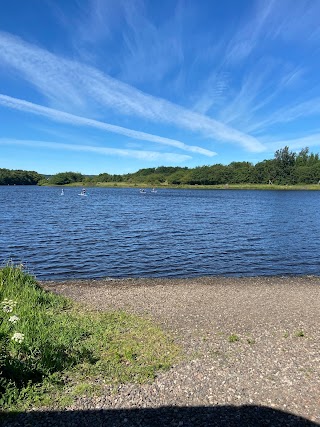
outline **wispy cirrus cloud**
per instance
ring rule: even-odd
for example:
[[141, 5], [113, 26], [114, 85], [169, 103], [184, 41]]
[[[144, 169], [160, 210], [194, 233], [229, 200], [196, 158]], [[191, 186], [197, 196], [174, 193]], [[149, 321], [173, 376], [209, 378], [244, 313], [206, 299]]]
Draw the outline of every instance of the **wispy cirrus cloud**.
[[63, 151], [67, 151], [88, 152], [111, 156], [125, 157], [147, 161], [159, 161], [179, 163], [184, 162], [192, 158], [190, 156], [170, 153], [161, 153], [152, 151], [125, 149], [121, 149], [89, 145], [71, 144], [67, 144], [49, 141], [29, 140], [14, 139], [4, 138], [0, 138], [0, 145], [13, 145], [26, 146], [36, 148], [46, 148]]
[[264, 59], [257, 61], [243, 78], [238, 90], [230, 101], [219, 113], [219, 119], [227, 123], [245, 128], [248, 133], [260, 129], [259, 121], [259, 114], [266, 115], [264, 108], [268, 111], [266, 119], [262, 119], [267, 123], [271, 122], [271, 116], [278, 115], [279, 105], [271, 114], [268, 110], [274, 101], [279, 101], [279, 97], [299, 83], [304, 71], [302, 67], [287, 64], [282, 61], [270, 58]]
[[[241, 68], [247, 58], [254, 50], [258, 42], [260, 32], [272, 6], [272, 1], [266, 8], [262, 8], [258, 14], [256, 9], [249, 11], [252, 15], [250, 20], [241, 25], [241, 18], [233, 30], [226, 28], [227, 36], [212, 40], [208, 33], [204, 46], [197, 56], [196, 65], [206, 64], [210, 57], [211, 68], [208, 77], [202, 80], [197, 92], [194, 96], [193, 109], [197, 112], [211, 116], [217, 115], [220, 121], [227, 123], [232, 123], [235, 117], [242, 115], [239, 110], [245, 110], [249, 100], [248, 95], [252, 98], [251, 92], [241, 96], [244, 91], [243, 82], [235, 81], [235, 76], [242, 77]], [[232, 72], [236, 69], [236, 73]]]
[[275, 9], [276, 0], [258, 0], [255, 4], [251, 13], [250, 19], [247, 19], [245, 24], [239, 27], [227, 45], [224, 60], [224, 64], [229, 65], [236, 64], [246, 59], [254, 50], [258, 45], [262, 37], [265, 37], [270, 30], [271, 23], [269, 18], [272, 16]]
[[264, 93], [268, 93], [268, 89], [270, 85], [270, 75], [273, 67], [266, 63], [266, 61], [262, 61], [262, 63], [256, 65], [245, 75], [237, 92], [224, 108], [221, 109], [219, 116], [221, 120], [227, 123], [242, 123], [248, 119], [252, 114], [253, 109], [256, 105], [258, 100]]
[[[69, 2], [68, 7], [64, 4], [60, 4], [54, 0], [45, 0], [51, 12], [67, 35], [67, 42], [72, 48], [73, 54], [86, 61], [91, 62], [99, 61], [99, 48], [107, 45], [112, 42], [116, 33], [119, 32], [124, 25], [123, 9], [121, 0], [86, 0]], [[113, 64], [116, 58], [113, 56]]]
[[121, 6], [121, 0], [89, 0], [86, 2], [78, 3], [80, 7], [79, 8], [80, 14], [76, 18], [77, 25], [76, 30], [76, 37], [80, 38], [81, 42], [86, 42], [90, 45], [100, 43], [98, 42], [112, 38], [114, 30], [122, 24], [121, 13], [120, 14]]
[[225, 72], [212, 72], [208, 78], [203, 84], [203, 87], [206, 89], [199, 91], [201, 92], [194, 104], [194, 110], [201, 114], [206, 114], [210, 111], [213, 106], [217, 108], [221, 106], [225, 100], [225, 93], [228, 89], [229, 83], [229, 73]]
[[161, 124], [167, 124], [202, 135], [210, 140], [237, 144], [249, 151], [256, 152], [265, 150], [263, 144], [255, 138], [223, 123], [185, 108], [161, 98], [154, 97], [111, 77], [92, 67], [60, 57], [40, 48], [22, 41], [22, 40], [5, 33], [0, 33], [0, 59], [8, 66], [16, 70], [22, 77], [39, 91], [48, 100], [51, 105], [64, 111], [80, 113], [91, 116], [101, 114], [103, 108], [128, 116], [135, 117]]
[[260, 121], [257, 121], [250, 127], [251, 131], [265, 129], [275, 124], [292, 122], [298, 119], [310, 117], [315, 116], [320, 116], [320, 97], [318, 96], [307, 100], [292, 104], [291, 106], [287, 106], [283, 107], [272, 113], [266, 118]]
[[[303, 40], [303, 43], [312, 44], [318, 41], [320, 36], [319, 27], [319, 20], [320, 6], [319, 2], [311, 0], [302, 0], [295, 3], [293, 8], [291, 0], [282, 0], [281, 2], [273, 0], [273, 8], [271, 13], [265, 23], [263, 30], [268, 38], [272, 38], [280, 40], [291, 41], [299, 41]], [[264, 4], [268, 4], [269, 0], [263, 0]]]
[[[296, 118], [315, 114], [316, 107], [314, 102], [309, 102], [310, 94], [303, 88], [318, 81], [318, 77], [314, 75], [313, 61], [308, 61], [313, 54], [318, 55], [320, 36], [318, 17], [320, 13], [320, 3], [307, 0], [302, 0], [293, 7], [291, 0], [284, 0], [280, 2], [273, 0], [258, 0], [245, 10], [244, 15], [239, 17], [238, 24], [229, 40], [225, 39], [223, 48], [218, 50], [212, 75], [216, 76], [227, 72], [230, 77], [227, 83], [223, 88], [224, 92], [223, 102], [216, 108], [209, 102], [215, 97], [207, 95], [214, 92], [214, 88], [219, 82], [217, 77], [212, 81], [208, 80], [206, 85], [201, 89], [202, 93], [198, 99], [206, 101], [194, 104], [196, 108], [208, 105], [211, 109], [207, 109], [210, 115], [216, 114], [217, 118], [229, 126], [236, 127], [247, 133], [257, 135], [267, 131], [267, 127], [277, 122], [288, 123]], [[297, 88], [300, 88], [299, 98], [303, 108], [297, 107], [297, 97], [295, 93]], [[302, 48], [310, 50], [306, 53], [298, 50]]]
[[250, 13], [252, 16], [246, 16], [246, 20], [244, 24], [239, 27], [226, 47], [225, 57], [224, 60], [226, 64], [232, 64], [242, 62], [251, 55], [255, 49], [261, 49], [265, 41], [284, 41], [286, 42], [295, 41], [313, 44], [320, 39], [319, 23], [320, 3], [310, 0], [302, 0], [295, 3], [293, 8], [291, 0], [283, 0], [280, 2], [276, 0], [259, 0], [253, 3], [253, 7]]
[[180, 26], [181, 15], [185, 8], [178, 2], [170, 8], [172, 12], [162, 21], [155, 24], [148, 15], [148, 4], [143, 0], [133, 0], [129, 2], [125, 0], [85, 0], [79, 2], [75, 15], [66, 17], [62, 9], [52, 2], [51, 7], [70, 36], [74, 50], [80, 57], [93, 63], [100, 63], [97, 53], [101, 47], [110, 47], [113, 43], [117, 43], [117, 50], [112, 49], [112, 60], [105, 68], [116, 72], [118, 78], [132, 84], [140, 82], [156, 85], [183, 60], [183, 53], [179, 28]]
[[297, 138], [290, 138], [279, 140], [274, 140], [270, 142], [270, 139], [267, 143], [268, 149], [273, 150], [274, 150], [287, 146], [291, 148], [289, 149], [295, 150], [302, 149], [306, 147], [319, 146], [320, 136], [320, 132], [317, 132], [310, 135]]
[[126, 136], [127, 137], [174, 147], [182, 150], [204, 155], [211, 157], [217, 154], [215, 152], [201, 148], [202, 147], [188, 145], [183, 142], [159, 136], [126, 128], [79, 116], [43, 106], [26, 101], [0, 94], [0, 105], [9, 108], [14, 109], [48, 118], [52, 120], [77, 126], [81, 126], [90, 127]]
[[172, 11], [166, 19], [156, 25], [149, 19], [144, 0], [133, 0], [129, 2], [121, 0], [120, 2], [125, 26], [122, 29], [124, 44], [123, 54], [121, 58], [121, 70], [119, 74], [120, 78], [132, 83], [143, 82], [147, 82], [156, 85], [164, 79], [167, 74], [182, 64], [184, 56], [181, 35], [181, 28], [180, 17], [182, 12], [179, 3], [172, 5]]

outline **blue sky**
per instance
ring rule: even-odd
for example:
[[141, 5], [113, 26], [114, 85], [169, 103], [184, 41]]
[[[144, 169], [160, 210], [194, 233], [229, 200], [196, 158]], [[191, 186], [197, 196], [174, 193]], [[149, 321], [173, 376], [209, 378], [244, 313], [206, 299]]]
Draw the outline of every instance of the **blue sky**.
[[295, 152], [308, 145], [313, 152], [320, 152], [320, 1], [316, 0], [160, 0], [11, 0], [1, 4], [0, 25], [0, 168], [33, 170], [49, 174], [71, 170], [88, 174], [133, 172], [141, 168], [173, 165], [191, 167], [244, 160], [254, 162], [273, 157], [274, 151], [287, 145]]

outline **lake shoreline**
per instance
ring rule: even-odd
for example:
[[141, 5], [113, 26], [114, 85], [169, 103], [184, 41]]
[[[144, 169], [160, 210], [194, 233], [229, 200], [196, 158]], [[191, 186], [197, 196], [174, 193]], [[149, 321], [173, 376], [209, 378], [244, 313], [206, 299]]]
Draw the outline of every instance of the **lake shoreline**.
[[96, 278], [76, 278], [53, 280], [38, 280], [44, 287], [51, 290], [59, 289], [60, 287], [65, 289], [79, 286], [82, 287], [122, 287], [143, 286], [147, 287], [162, 286], [174, 286], [181, 285], [185, 286], [194, 285], [199, 285], [213, 286], [218, 284], [226, 286], [238, 285], [242, 286], [249, 285], [256, 285], [285, 284], [289, 284], [303, 285], [307, 283], [316, 283], [320, 285], [320, 272], [319, 275], [272, 275], [268, 276], [264, 275], [260, 276], [222, 276], [224, 275], [208, 276], [180, 277], [132, 277], [114, 278], [110, 277]]
[[160, 284], [164, 282], [168, 284], [174, 284], [174, 282], [189, 282], [193, 281], [206, 283], [227, 282], [233, 281], [240, 282], [244, 282], [248, 281], [251, 282], [258, 280], [272, 281], [275, 280], [285, 281], [289, 280], [296, 279], [300, 282], [302, 280], [311, 281], [314, 279], [320, 279], [320, 271], [319, 275], [313, 274], [303, 274], [299, 275], [295, 274], [289, 274], [269, 275], [243, 276], [205, 275], [201, 276], [179, 277], [167, 276], [169, 277], [108, 277], [94, 278], [96, 277], [86, 279], [76, 278], [54, 280], [44, 279], [39, 281], [45, 285], [52, 285], [67, 284], [72, 285], [77, 283], [85, 285], [91, 283], [98, 286], [104, 283], [108, 284], [113, 282], [118, 285], [125, 284], [125, 282], [133, 282], [134, 285], [138, 285], [143, 282], [149, 282], [150, 285], [155, 284]]
[[294, 190], [299, 191], [320, 191], [320, 184], [299, 184], [291, 185], [271, 184], [273, 185], [265, 184], [228, 184], [206, 185], [197, 184], [195, 185], [180, 185], [168, 184], [164, 185], [158, 184], [136, 183], [118, 182], [102, 182], [92, 183], [78, 182], [80, 183], [75, 183], [59, 185], [55, 184], [48, 184], [42, 183], [39, 187], [63, 187], [70, 188], [74, 187], [97, 188], [135, 188], [138, 190], [141, 188], [147, 189], [156, 188], [157, 190], [168, 189], [202, 190], [261, 190], [284, 191], [290, 191]]
[[[175, 340], [184, 350], [186, 357], [168, 372], [159, 374], [154, 383], [139, 385], [128, 384], [120, 386], [113, 395], [108, 388], [99, 402], [101, 409], [140, 408], [174, 406], [261, 405], [288, 412], [319, 422], [320, 418], [318, 391], [320, 372], [319, 346], [320, 276], [273, 276], [240, 278], [230, 277], [206, 277], [186, 279], [135, 279], [47, 281], [41, 283], [46, 289], [66, 296], [97, 310], [123, 310], [151, 318], [171, 333]], [[94, 399], [78, 399], [71, 409], [94, 408], [96, 404]]]

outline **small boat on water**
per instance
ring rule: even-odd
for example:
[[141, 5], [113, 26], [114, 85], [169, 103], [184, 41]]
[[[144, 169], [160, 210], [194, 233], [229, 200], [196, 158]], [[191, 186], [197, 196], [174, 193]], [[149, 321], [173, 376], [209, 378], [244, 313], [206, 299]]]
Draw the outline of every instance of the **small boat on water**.
[[146, 194], [146, 190], [144, 189], [140, 189], [140, 194]]
[[64, 194], [64, 190], [62, 188], [61, 192], [61, 196], [65, 195]]
[[81, 193], [79, 193], [79, 196], [87, 196], [86, 189], [82, 189]]
[[157, 190], [154, 188], [152, 188], [151, 192], [153, 193], [157, 193]]

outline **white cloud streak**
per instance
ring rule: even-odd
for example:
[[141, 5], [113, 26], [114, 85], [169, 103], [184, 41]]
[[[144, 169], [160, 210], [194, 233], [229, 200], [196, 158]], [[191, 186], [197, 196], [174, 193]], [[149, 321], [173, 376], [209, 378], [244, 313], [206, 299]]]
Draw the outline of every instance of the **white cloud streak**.
[[319, 23], [320, 3], [313, 0], [301, 0], [292, 6], [292, 0], [258, 0], [253, 3], [254, 7], [251, 16], [247, 17], [246, 22], [235, 34], [226, 48], [226, 54], [225, 59], [226, 63], [239, 63], [249, 57], [255, 49], [261, 47], [261, 43], [265, 41], [301, 41], [312, 44], [319, 41]]
[[129, 116], [137, 117], [157, 123], [169, 124], [180, 128], [184, 130], [199, 133], [206, 138], [240, 145], [249, 151], [256, 152], [263, 151], [265, 147], [255, 138], [240, 131], [208, 117], [194, 112], [168, 101], [144, 93], [135, 88], [108, 76], [96, 69], [52, 54], [41, 48], [28, 44], [13, 36], [0, 32], [0, 60], [8, 66], [16, 70], [25, 80], [31, 84], [57, 108], [73, 112], [78, 111], [87, 115], [95, 111], [101, 112], [101, 107]]
[[123, 1], [116, 0], [120, 3], [124, 20], [124, 24], [121, 30], [123, 35], [125, 48], [121, 60], [121, 75], [126, 81], [135, 82], [147, 82], [153, 85], [158, 85], [165, 77], [170, 72], [181, 65], [183, 61], [183, 51], [181, 43], [181, 31], [179, 23], [180, 8], [175, 5], [171, 6], [172, 10], [169, 16], [164, 22], [155, 24], [149, 19], [146, 9], [145, 2], [138, 0]]
[[170, 153], [162, 153], [151, 151], [145, 151], [126, 149], [119, 149], [107, 147], [91, 146], [92, 145], [67, 144], [49, 141], [27, 140], [0, 138], [0, 145], [14, 145], [27, 146], [35, 148], [45, 148], [72, 151], [98, 153], [99, 154], [115, 156], [131, 158], [147, 161], [160, 161], [181, 163], [192, 158], [187, 155], [182, 155]]
[[283, 107], [272, 113], [265, 119], [255, 123], [251, 128], [253, 130], [265, 128], [272, 125], [279, 123], [287, 123], [292, 122], [298, 119], [306, 117], [319, 116], [320, 114], [320, 97], [316, 97], [290, 106]]
[[155, 135], [126, 128], [83, 117], [78, 116], [51, 108], [45, 107], [23, 100], [0, 94], [0, 105], [9, 108], [45, 117], [55, 121], [70, 124], [76, 126], [84, 126], [123, 135], [127, 137], [174, 147], [182, 150], [204, 155], [211, 157], [217, 154], [215, 152], [195, 146], [191, 146], [179, 141], [162, 137]]
[[[302, 0], [292, 7], [292, 0], [256, 0], [246, 11], [240, 24], [228, 41], [224, 40], [224, 44], [216, 58], [215, 72], [224, 73], [229, 72], [230, 78], [227, 85], [224, 89], [224, 102], [218, 109], [213, 109], [210, 113], [217, 112], [217, 118], [230, 126], [237, 127], [250, 134], [260, 135], [270, 125], [277, 123], [288, 123], [300, 117], [314, 115], [320, 110], [313, 101], [303, 101], [310, 96], [308, 88], [318, 82], [314, 75], [314, 66], [311, 61], [300, 59], [299, 53], [303, 46], [316, 56], [318, 52], [313, 50], [319, 48], [319, 26], [320, 3], [310, 0]], [[208, 81], [207, 85], [202, 90], [204, 99], [213, 89], [212, 82]], [[299, 97], [301, 104], [301, 109], [297, 104], [296, 90], [300, 87]], [[313, 87], [313, 97], [319, 91], [319, 87]], [[281, 58], [278, 50], [282, 48], [285, 53]], [[290, 54], [293, 49], [296, 55]], [[288, 47], [288, 54], [284, 46]], [[264, 140], [259, 137], [260, 142]]]
[[311, 135], [301, 137], [292, 139], [287, 139], [274, 141], [268, 143], [268, 149], [276, 150], [277, 149], [282, 148], [286, 146], [290, 147], [290, 149], [295, 150], [301, 149], [307, 147], [316, 146], [320, 147], [320, 132], [318, 132]]
[[226, 101], [224, 99], [225, 93], [228, 89], [229, 81], [229, 73], [223, 72], [213, 72], [209, 77], [204, 83], [201, 92], [200, 96], [197, 98], [193, 108], [199, 113], [204, 114], [208, 113], [213, 107], [217, 108], [218, 106], [221, 107], [222, 101]]
[[[294, 67], [281, 61], [268, 58], [256, 62], [244, 76], [238, 91], [232, 98], [226, 107], [221, 109], [219, 116], [222, 121], [236, 125], [246, 126], [248, 132], [256, 131], [260, 129], [260, 122], [271, 123], [271, 117], [278, 115], [279, 107], [276, 113], [269, 113], [266, 119], [257, 121], [257, 113], [261, 111], [265, 108], [269, 109], [273, 101], [277, 100], [280, 95], [285, 93], [291, 88], [298, 84], [301, 77], [304, 71], [302, 67]], [[282, 110], [290, 110], [289, 106]], [[305, 114], [308, 114], [308, 110], [305, 110]]]
[[269, 30], [266, 25], [273, 26], [269, 21], [269, 17], [272, 16], [272, 12], [275, 4], [275, 0], [259, 0], [254, 3], [255, 7], [252, 15], [245, 25], [237, 32], [231, 40], [226, 49], [225, 62], [228, 64], [234, 64], [245, 60], [253, 51], [259, 43], [259, 39], [267, 34]]

